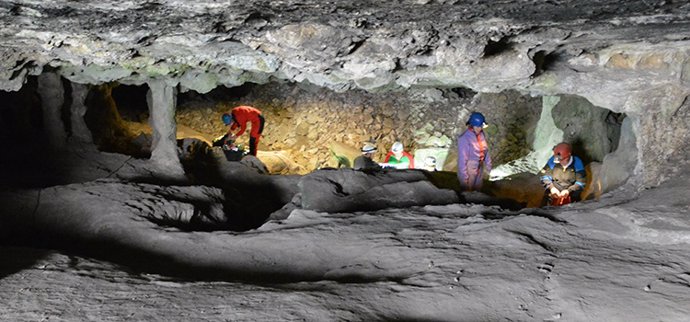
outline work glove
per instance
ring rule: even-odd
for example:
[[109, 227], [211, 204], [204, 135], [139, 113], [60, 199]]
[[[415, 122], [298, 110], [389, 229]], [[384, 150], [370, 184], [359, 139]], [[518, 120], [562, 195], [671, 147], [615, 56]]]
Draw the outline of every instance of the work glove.
[[559, 195], [560, 197], [564, 198], [568, 196], [570, 192], [570, 191], [566, 189], [562, 191], [561, 191]]
[[551, 187], [550, 190], [551, 195], [556, 196], [560, 196], [560, 191], [556, 188], [555, 187]]

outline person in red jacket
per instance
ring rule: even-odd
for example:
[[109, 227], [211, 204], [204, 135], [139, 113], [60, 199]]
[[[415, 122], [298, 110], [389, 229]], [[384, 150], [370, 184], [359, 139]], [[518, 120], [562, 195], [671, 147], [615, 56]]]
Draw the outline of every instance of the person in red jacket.
[[226, 141], [230, 140], [234, 140], [245, 132], [247, 122], [251, 123], [250, 140], [249, 144], [250, 148], [249, 154], [256, 156], [258, 144], [264, 127], [265, 121], [260, 110], [250, 106], [236, 106], [228, 113], [223, 114], [222, 119], [225, 125], [228, 126]]
[[384, 162], [386, 166], [393, 167], [400, 169], [414, 169], [414, 157], [409, 153], [405, 151], [402, 142], [395, 142], [390, 150], [385, 157]]

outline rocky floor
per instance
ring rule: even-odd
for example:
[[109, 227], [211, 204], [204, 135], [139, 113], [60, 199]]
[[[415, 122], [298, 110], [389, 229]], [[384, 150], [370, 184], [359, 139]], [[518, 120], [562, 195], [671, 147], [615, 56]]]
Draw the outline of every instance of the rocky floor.
[[[684, 194], [689, 187], [687, 178], [677, 178], [660, 187], [635, 194], [623, 188], [606, 195], [598, 202], [590, 201], [558, 209], [525, 209], [514, 211], [476, 202], [468, 202], [371, 209], [371, 203], [352, 203], [365, 209], [325, 213], [294, 206], [286, 218], [271, 220], [256, 229], [244, 231], [212, 230], [191, 230], [183, 224], [191, 219], [206, 204], [222, 203], [235, 196], [222, 187], [168, 183], [134, 183], [122, 166], [110, 179], [86, 180], [80, 177], [70, 184], [34, 189], [4, 188], [0, 194], [4, 207], [0, 229], [4, 238], [0, 266], [0, 317], [15, 321], [58, 320], [196, 320], [263, 321], [286, 320], [315, 321], [427, 320], [444, 321], [509, 320], [576, 321], [685, 321], [690, 314], [690, 254], [686, 251], [690, 238], [690, 204]], [[295, 180], [301, 177], [268, 176], [287, 195], [299, 190]], [[227, 171], [237, 179], [252, 178], [260, 185], [267, 176], [241, 170]], [[361, 180], [366, 184], [390, 179], [389, 188], [411, 184], [388, 175]], [[370, 194], [352, 194], [350, 199], [371, 198]], [[344, 184], [344, 192], [356, 186]]]

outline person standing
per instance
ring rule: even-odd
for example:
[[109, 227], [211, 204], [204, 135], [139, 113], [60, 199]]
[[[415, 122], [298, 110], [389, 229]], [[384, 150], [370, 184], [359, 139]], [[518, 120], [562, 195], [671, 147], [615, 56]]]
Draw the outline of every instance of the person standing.
[[230, 113], [226, 113], [222, 115], [222, 119], [225, 125], [228, 126], [226, 141], [231, 140], [235, 140], [245, 132], [247, 123], [251, 123], [250, 140], [249, 144], [250, 148], [249, 154], [256, 156], [259, 141], [264, 128], [265, 120], [260, 110], [250, 106], [238, 106], [231, 109]]
[[586, 179], [586, 173], [584, 165], [580, 158], [572, 155], [572, 146], [567, 143], [563, 142], [556, 145], [553, 149], [553, 155], [547, 162], [540, 173], [541, 177], [541, 181], [545, 188], [544, 205], [559, 206], [575, 202], [580, 200], [580, 195], [585, 185]]
[[487, 141], [483, 130], [486, 126], [485, 119], [481, 113], [473, 112], [466, 123], [467, 129], [457, 138], [458, 146], [458, 170], [457, 175], [460, 182], [460, 185], [463, 190], [480, 190], [483, 182], [483, 173], [490, 173], [492, 166], [492, 162], [489, 153]]

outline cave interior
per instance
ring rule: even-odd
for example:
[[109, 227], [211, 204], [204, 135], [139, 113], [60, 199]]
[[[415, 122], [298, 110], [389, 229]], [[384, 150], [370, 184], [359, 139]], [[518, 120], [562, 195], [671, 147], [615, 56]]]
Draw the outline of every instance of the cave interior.
[[[465, 0], [331, 1], [116, 1], [0, 1], [0, 138], [4, 148], [0, 158], [0, 303], [0, 316], [12, 320], [186, 320], [431, 321], [556, 320], [686, 321], [690, 315], [690, 197], [690, 4], [680, 1], [562, 0], [481, 2]], [[581, 201], [559, 207], [545, 206], [539, 172], [560, 142], [569, 142], [587, 170]], [[458, 141], [472, 112], [482, 112], [488, 124], [483, 128], [493, 165], [480, 191], [463, 190], [458, 181]], [[227, 131], [221, 115], [241, 105], [258, 107], [266, 121], [257, 154], [231, 160], [227, 151], [213, 143]], [[381, 163], [396, 141], [414, 157], [414, 169], [355, 170], [352, 165], [366, 143], [376, 147], [372, 160]], [[246, 150], [250, 139], [246, 133], [235, 142]]]

